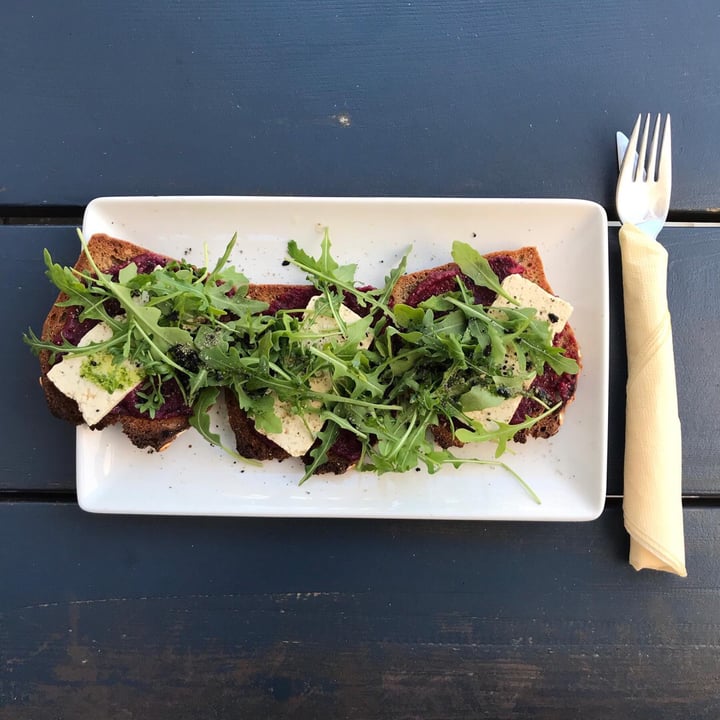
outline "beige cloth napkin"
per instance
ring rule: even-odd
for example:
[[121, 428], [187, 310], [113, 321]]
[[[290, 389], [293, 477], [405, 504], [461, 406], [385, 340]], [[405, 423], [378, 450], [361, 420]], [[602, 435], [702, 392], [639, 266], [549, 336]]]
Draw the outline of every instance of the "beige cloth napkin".
[[624, 480], [624, 522], [630, 537], [630, 564], [637, 570], [648, 568], [686, 576], [681, 484], [682, 476], [681, 443], [670, 316], [667, 303], [667, 252], [660, 244], [632, 225], [626, 224], [620, 228], [628, 367]]

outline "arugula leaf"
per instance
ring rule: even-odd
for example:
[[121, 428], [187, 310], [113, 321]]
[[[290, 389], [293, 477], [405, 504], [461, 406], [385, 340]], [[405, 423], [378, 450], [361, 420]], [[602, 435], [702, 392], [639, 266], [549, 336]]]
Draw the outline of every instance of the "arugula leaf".
[[256, 460], [244, 457], [224, 445], [219, 434], [212, 432], [209, 410], [216, 403], [219, 393], [219, 388], [205, 388], [199, 394], [195, 402], [193, 409], [193, 413], [189, 420], [190, 425], [197, 430], [200, 435], [211, 444], [219, 447], [229, 455], [237, 459], [255, 466], [261, 466], [262, 463]]
[[439, 320], [435, 320], [435, 324], [438, 333], [443, 333], [453, 337], [462, 338], [468, 325], [468, 321], [464, 313], [458, 309], [444, 314]]
[[126, 285], [137, 276], [137, 265], [133, 262], [131, 262], [123, 268], [121, 268], [118, 274], [118, 282], [122, 285]]
[[334, 444], [339, 434], [339, 428], [337, 424], [330, 422], [325, 425], [318, 435], [319, 442], [312, 448], [309, 453], [313, 460], [306, 466], [305, 471], [299, 482], [300, 486], [309, 479], [321, 465], [327, 461], [329, 451]]
[[506, 399], [501, 396], [480, 385], [476, 385], [460, 397], [460, 404], [463, 412], [469, 412], [482, 410], [500, 405]]
[[390, 309], [387, 304], [392, 293], [400, 277], [405, 273], [410, 250], [409, 248], [403, 255], [398, 265], [391, 270], [384, 280], [384, 288], [379, 292], [377, 300], [378, 307]]
[[497, 443], [496, 458], [501, 456], [506, 450], [507, 442], [513, 438], [518, 431], [529, 428], [550, 415], [561, 406], [557, 404], [535, 418], [527, 418], [524, 422], [512, 425], [495, 421], [496, 428], [487, 429], [482, 423], [475, 421], [470, 421], [471, 429], [459, 428], [455, 433], [458, 440], [465, 443], [490, 441]]
[[444, 465], [449, 464], [456, 468], [466, 464], [472, 464], [485, 465], [499, 467], [515, 478], [528, 494], [538, 505], [542, 504], [541, 500], [527, 482], [508, 465], [501, 461], [493, 460], [458, 458], [448, 450], [437, 450], [427, 454], [423, 459], [427, 466], [430, 473], [437, 472], [440, 467]]
[[453, 241], [451, 255], [463, 273], [473, 280], [477, 285], [485, 287], [504, 297], [514, 304], [519, 304], [513, 297], [504, 291], [497, 277], [486, 258], [470, 245], [460, 241]]
[[397, 279], [404, 270], [406, 262], [406, 255], [401, 261], [399, 266], [392, 271], [386, 278], [386, 287], [379, 292], [359, 290], [355, 285], [356, 265], [352, 264], [340, 266], [332, 257], [329, 232], [326, 227], [321, 245], [321, 253], [318, 259], [312, 257], [298, 246], [296, 240], [289, 240], [287, 250], [288, 259], [297, 267], [307, 273], [307, 279], [316, 287], [326, 294], [328, 290], [336, 291], [341, 290], [346, 292], [355, 297], [361, 308], [369, 306], [393, 320], [394, 316], [393, 310], [387, 304]]
[[422, 323], [425, 313], [424, 309], [419, 307], [414, 307], [401, 303], [397, 303], [394, 308], [395, 318], [396, 324], [403, 328], [408, 328], [416, 326]]
[[308, 279], [321, 289], [324, 283], [331, 283], [344, 288], [353, 284], [355, 279], [356, 265], [352, 264], [341, 266], [333, 259], [330, 250], [330, 242], [328, 229], [326, 227], [321, 244], [321, 254], [317, 260], [301, 249], [293, 239], [289, 241], [287, 250], [289, 259], [300, 268], [308, 273]]
[[530, 338], [520, 338], [518, 342], [521, 346], [525, 348], [536, 367], [541, 368], [546, 364], [555, 372], [559, 375], [564, 373], [571, 374], [576, 374], [580, 371], [577, 361], [571, 357], [565, 356], [563, 348], [550, 346], [544, 346], [536, 343]]
[[275, 411], [275, 403], [277, 396], [271, 392], [258, 397], [253, 398], [251, 405], [246, 408], [253, 419], [257, 428], [258, 429], [268, 433], [281, 433], [283, 429], [281, 421]]
[[219, 388], [205, 388], [199, 393], [194, 406], [194, 411], [189, 421], [191, 426], [195, 428], [200, 434], [212, 444], [222, 447], [222, 442], [219, 435], [211, 431], [210, 426], [211, 423], [208, 411], [216, 403], [219, 393]]
[[207, 281], [212, 284], [225, 279], [222, 277], [223, 271], [236, 244], [237, 240], [237, 231], [232, 237], [230, 241], [227, 245], [222, 256], [218, 259], [214, 268], [207, 277]]

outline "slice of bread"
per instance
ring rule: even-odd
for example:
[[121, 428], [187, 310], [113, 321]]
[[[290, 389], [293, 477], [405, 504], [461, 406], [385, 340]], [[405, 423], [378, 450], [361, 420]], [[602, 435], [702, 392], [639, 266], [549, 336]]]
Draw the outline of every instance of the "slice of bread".
[[[549, 399], [551, 404], [562, 403], [556, 411], [530, 428], [518, 431], [513, 439], [517, 442], [525, 442], [528, 437], [549, 438], [558, 432], [563, 421], [565, 410], [574, 398], [578, 375], [558, 377], [551, 369], [546, 368], [544, 373], [533, 382], [531, 392], [545, 382], [553, 387], [557, 386], [559, 390], [555, 397]], [[495, 252], [484, 255], [489, 262], [512, 267], [514, 272], [521, 268], [524, 278], [536, 284], [550, 294], [554, 294], [546, 275], [541, 257], [536, 247], [524, 247], [516, 250]], [[392, 303], [413, 303], [413, 296], [418, 296], [418, 290], [424, 281], [430, 286], [434, 278], [444, 278], [437, 286], [442, 286], [441, 291], [454, 289], [454, 275], [461, 274], [458, 266], [454, 262], [408, 274], [399, 279], [391, 297]], [[581, 365], [580, 349], [573, 328], [567, 323], [565, 328], [554, 337], [554, 345], [564, 348], [566, 356], [573, 358]], [[521, 403], [510, 423], [522, 423], [526, 417], [538, 417], [545, 409], [538, 403], [526, 398]], [[443, 421], [432, 430], [436, 440], [441, 447], [458, 446], [462, 444], [454, 437], [453, 430], [447, 421]]]
[[[240, 407], [232, 389], [225, 389], [225, 396], [230, 426], [235, 436], [237, 452], [244, 457], [262, 461], [271, 460], [283, 460], [290, 457], [287, 451], [266, 436], [255, 429], [254, 421]], [[283, 285], [251, 284], [248, 289], [248, 297], [268, 303], [269, 307], [268, 312], [276, 312], [281, 309], [301, 309], [306, 307], [311, 297], [320, 293], [313, 285]], [[329, 473], [342, 474], [346, 472], [356, 463], [360, 453], [359, 445], [347, 431], [341, 431], [338, 440], [330, 450], [326, 461], [315, 470], [316, 474]], [[313, 460], [309, 452], [302, 459], [306, 465], [311, 464]]]
[[[133, 444], [140, 448], [150, 448], [157, 451], [163, 450], [182, 432], [189, 427], [188, 412], [160, 418], [138, 417], [121, 412], [113, 411], [92, 428], [99, 429], [118, 423]], [[92, 235], [88, 243], [88, 249], [99, 269], [105, 271], [143, 255], [166, 260], [171, 260], [140, 246], [102, 234]], [[58, 418], [80, 426], [84, 421], [76, 402], [65, 395], [48, 379], [47, 374], [51, 367], [50, 352], [44, 350], [39, 353], [41, 373], [40, 380], [50, 411]], [[57, 304], [67, 299], [66, 294], [60, 293], [44, 322], [40, 339], [56, 343], [62, 338], [64, 330], [72, 323], [77, 324], [73, 308], [62, 307]], [[81, 253], [74, 267], [79, 271], [90, 271], [90, 266], [85, 254]]]

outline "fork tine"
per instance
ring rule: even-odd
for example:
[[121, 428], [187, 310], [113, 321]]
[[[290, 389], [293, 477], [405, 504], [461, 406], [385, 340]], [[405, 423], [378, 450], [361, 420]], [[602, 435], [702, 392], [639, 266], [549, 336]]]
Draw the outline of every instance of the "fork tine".
[[636, 149], [642, 115], [638, 115], [638, 117], [632, 131], [619, 172], [619, 177], [622, 181], [626, 181], [629, 177], [630, 181], [634, 180], [635, 170]]
[[671, 147], [671, 118], [669, 113], [666, 118], [663, 135], [659, 164], [658, 181], [667, 185], [667, 193], [669, 196], [669, 191], [671, 180], [671, 162], [672, 158]]
[[[656, 170], [658, 145], [660, 137], [660, 127], [662, 115], [658, 114], [655, 124], [649, 153], [647, 173], [647, 182], [654, 182], [656, 179]], [[648, 119], [648, 126], [649, 124], [649, 117]]]
[[[633, 223], [654, 239], [668, 217], [672, 181], [671, 174], [671, 135], [670, 116], [666, 114], [664, 122], [662, 113], [655, 119], [647, 171], [645, 171], [652, 114], [638, 116], [627, 145], [621, 166], [616, 191], [616, 207], [621, 223]], [[660, 138], [660, 128], [664, 124], [662, 140]], [[636, 150], [639, 141], [640, 147]]]
[[641, 181], [643, 178], [643, 174], [645, 170], [648, 137], [650, 122], [650, 114], [648, 114], [644, 125], [641, 143], [638, 153], [638, 159], [635, 179]]

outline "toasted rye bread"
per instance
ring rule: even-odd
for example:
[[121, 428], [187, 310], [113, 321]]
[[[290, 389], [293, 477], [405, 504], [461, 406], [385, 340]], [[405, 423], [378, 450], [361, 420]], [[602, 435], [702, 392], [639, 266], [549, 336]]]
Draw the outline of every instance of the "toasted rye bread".
[[[229, 422], [236, 439], [237, 452], [244, 457], [263, 461], [276, 459], [280, 461], [291, 457], [287, 452], [273, 441], [255, 429], [254, 421], [239, 406], [234, 392], [230, 389], [226, 389], [225, 394]], [[271, 312], [275, 307], [304, 309], [311, 297], [319, 293], [312, 285], [287, 285], [251, 284], [248, 289], [248, 297], [268, 303]], [[317, 468], [316, 474], [329, 473], [342, 474], [347, 472], [356, 462], [342, 451], [347, 441], [343, 444], [339, 443], [329, 451], [327, 461]], [[313, 461], [309, 453], [302, 458], [306, 465]]]
[[[185, 415], [181, 415], [158, 419], [143, 418], [111, 413], [92, 429], [101, 429], [115, 423], [120, 423], [123, 431], [135, 446], [142, 448], [151, 448], [157, 451], [163, 450], [183, 431], [189, 427], [189, 421]], [[88, 243], [88, 249], [99, 269], [105, 271], [140, 255], [148, 253], [157, 254], [137, 245], [102, 234], [92, 235]], [[84, 421], [76, 402], [61, 393], [46, 376], [52, 366], [49, 351], [40, 351], [39, 356], [41, 370], [40, 383], [45, 393], [49, 408], [56, 417], [77, 425], [83, 424]], [[60, 293], [44, 322], [41, 337], [45, 341], [51, 341], [59, 336], [65, 326], [70, 309], [56, 304], [67, 299], [66, 294]], [[90, 266], [86, 256], [82, 251], [74, 267], [79, 271], [90, 271]]]
[[[484, 255], [486, 259], [508, 257], [524, 268], [523, 277], [533, 282], [550, 294], [554, 294], [546, 275], [541, 257], [535, 247], [524, 247], [517, 250], [496, 252]], [[574, 380], [569, 381], [573, 383], [572, 393], [553, 414], [539, 422], [531, 428], [519, 431], [513, 438], [516, 442], [525, 442], [528, 437], [549, 438], [558, 432], [563, 421], [565, 410], [574, 398]], [[449, 263], [444, 265], [408, 274], [399, 279], [391, 296], [392, 303], [405, 303], [418, 285], [432, 275], [444, 271], [460, 271], [456, 263]], [[554, 344], [564, 348], [567, 356], [575, 358], [581, 367], [580, 349], [574, 332], [568, 323], [563, 331], [555, 336]], [[442, 447], [463, 445], [454, 436], [453, 431], [448, 422], [443, 422], [432, 430], [436, 440]], [[543, 408], [537, 403], [529, 402], [523, 404], [513, 418], [513, 422], [522, 422], [526, 416], [535, 417], [543, 413]]]

